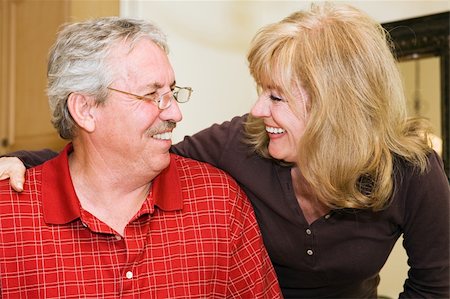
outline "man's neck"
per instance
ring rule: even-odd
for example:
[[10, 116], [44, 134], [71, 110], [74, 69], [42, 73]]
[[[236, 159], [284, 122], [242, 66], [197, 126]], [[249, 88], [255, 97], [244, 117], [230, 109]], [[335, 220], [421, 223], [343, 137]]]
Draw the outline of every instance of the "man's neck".
[[140, 177], [137, 174], [132, 176], [128, 174], [129, 166], [122, 169], [113, 163], [109, 164], [102, 160], [97, 160], [98, 164], [84, 156], [73, 152], [69, 157], [69, 168], [75, 191], [80, 201], [81, 207], [105, 223], [120, 234], [123, 235], [126, 226], [132, 218], [140, 209], [148, 194], [152, 179], [157, 175], [150, 177]]

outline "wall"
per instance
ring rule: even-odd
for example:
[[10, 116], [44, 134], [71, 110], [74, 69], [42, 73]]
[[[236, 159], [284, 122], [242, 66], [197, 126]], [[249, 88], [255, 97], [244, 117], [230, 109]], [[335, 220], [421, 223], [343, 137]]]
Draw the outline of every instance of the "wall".
[[438, 139], [434, 139], [434, 148], [441, 156], [443, 151], [442, 146], [441, 109], [441, 93], [439, 76], [440, 64], [441, 62], [439, 57], [429, 57], [420, 59], [404, 61], [399, 64], [399, 68], [403, 78], [405, 90], [407, 97], [408, 114], [413, 115], [419, 115], [430, 120], [433, 127], [433, 132]]

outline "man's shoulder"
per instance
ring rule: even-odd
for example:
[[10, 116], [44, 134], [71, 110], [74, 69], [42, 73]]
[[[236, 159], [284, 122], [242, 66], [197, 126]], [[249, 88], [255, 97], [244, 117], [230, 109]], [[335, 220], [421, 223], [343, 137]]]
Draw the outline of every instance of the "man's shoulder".
[[250, 204], [245, 194], [237, 182], [228, 174], [224, 171], [206, 163], [175, 155], [174, 158], [176, 162], [180, 185], [181, 190], [183, 194], [183, 200], [186, 211], [195, 211], [195, 213], [202, 213], [202, 211], [209, 211], [213, 209], [216, 216], [222, 213], [227, 214], [237, 206], [242, 213], [248, 213]]
[[8, 180], [4, 180], [0, 181], [0, 213], [5, 221], [6, 220], [21, 217], [30, 213], [30, 210], [38, 211], [41, 202], [42, 186], [42, 170], [40, 166], [32, 168], [26, 170], [23, 191], [19, 193], [13, 190]]
[[182, 170], [187, 171], [193, 172], [200, 171], [205, 174], [215, 174], [228, 176], [228, 174], [222, 170], [208, 163], [188, 158], [174, 154], [171, 154], [174, 158], [177, 164], [177, 168]]
[[186, 178], [196, 178], [197, 182], [200, 182], [205, 180], [211, 183], [220, 182], [221, 185], [227, 185], [235, 187], [237, 184], [233, 178], [228, 174], [224, 171], [208, 163], [203, 162], [180, 156], [172, 153], [177, 165], [177, 169], [181, 179]]

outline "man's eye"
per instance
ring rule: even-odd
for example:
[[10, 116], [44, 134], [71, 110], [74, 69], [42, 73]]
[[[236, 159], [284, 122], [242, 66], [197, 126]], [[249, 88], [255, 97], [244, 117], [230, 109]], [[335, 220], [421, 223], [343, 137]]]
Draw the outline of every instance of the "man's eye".
[[285, 101], [283, 99], [273, 95], [270, 95], [270, 99], [273, 101], [278, 102]]
[[150, 92], [152, 93], [148, 93], [143, 96], [144, 99], [149, 100], [153, 100], [156, 96], [156, 92]]

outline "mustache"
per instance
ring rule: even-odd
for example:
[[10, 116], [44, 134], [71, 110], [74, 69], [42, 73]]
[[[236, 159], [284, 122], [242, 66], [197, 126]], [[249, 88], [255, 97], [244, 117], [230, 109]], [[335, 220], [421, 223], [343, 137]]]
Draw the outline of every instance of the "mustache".
[[146, 135], [148, 136], [152, 136], [159, 133], [163, 133], [164, 132], [174, 130], [172, 129], [176, 128], [176, 122], [170, 121], [166, 121], [162, 123], [155, 127], [152, 127], [147, 130]]

